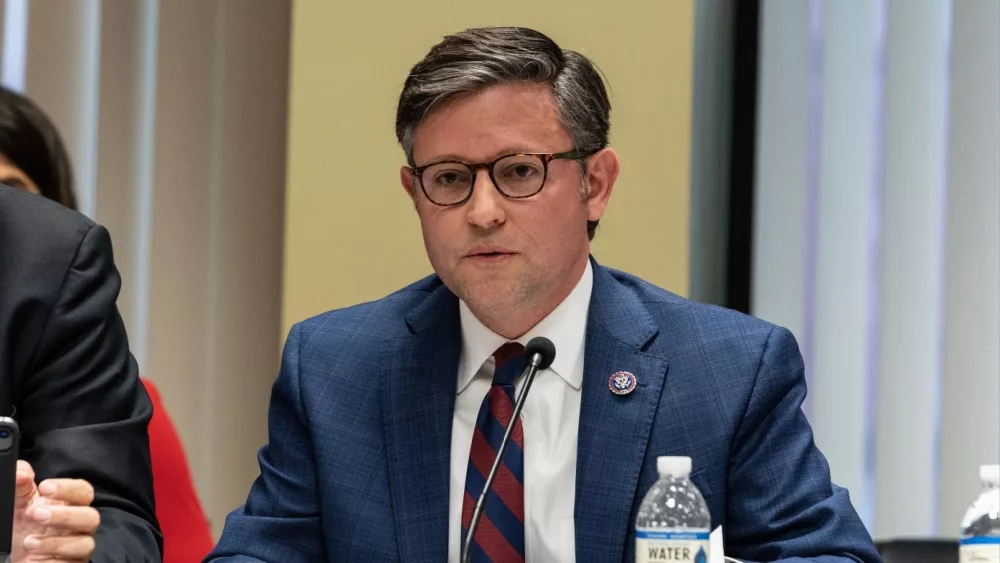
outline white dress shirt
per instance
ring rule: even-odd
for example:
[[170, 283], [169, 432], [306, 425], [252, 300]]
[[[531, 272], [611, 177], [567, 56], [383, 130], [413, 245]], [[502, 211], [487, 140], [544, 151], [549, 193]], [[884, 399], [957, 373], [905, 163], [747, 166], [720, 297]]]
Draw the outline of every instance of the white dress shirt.
[[[593, 283], [592, 267], [588, 260], [585, 271], [575, 288], [551, 313], [517, 341], [523, 345], [536, 336], [545, 336], [555, 344], [556, 356], [550, 368], [537, 374], [521, 414], [524, 442], [524, 493], [526, 562], [575, 561], [574, 505], [578, 431], [583, 375], [586, 325]], [[462, 345], [459, 365], [458, 384], [452, 430], [448, 560], [453, 563], [460, 561], [462, 503], [464, 498], [466, 474], [472, 438], [479, 410], [492, 382], [494, 351], [508, 340], [481, 324], [464, 302], [460, 302]], [[516, 382], [518, 395], [523, 385], [523, 378]]]

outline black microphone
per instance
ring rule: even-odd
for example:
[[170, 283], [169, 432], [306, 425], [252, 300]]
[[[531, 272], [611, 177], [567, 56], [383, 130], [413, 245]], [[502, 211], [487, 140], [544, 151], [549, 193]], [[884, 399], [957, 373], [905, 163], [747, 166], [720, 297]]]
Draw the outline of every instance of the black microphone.
[[514, 426], [521, 414], [521, 409], [524, 405], [524, 401], [539, 370], [547, 369], [556, 358], [556, 345], [543, 336], [537, 336], [528, 341], [528, 345], [524, 347], [525, 368], [521, 375], [528, 374], [517, 400], [514, 404], [514, 413], [510, 418], [510, 423], [504, 431], [500, 447], [487, 476], [475, 508], [472, 512], [472, 520], [469, 524], [469, 530], [465, 536], [465, 546], [462, 550], [462, 563], [467, 563], [472, 545], [472, 540], [476, 535], [476, 530], [479, 526], [479, 520], [483, 515], [483, 510], [486, 506], [486, 498], [493, 487], [493, 480], [495, 479], [511, 436], [514, 432]]
[[486, 480], [482, 491], [475, 505], [469, 528], [466, 537], [461, 559], [462, 563], [468, 563], [472, 543], [489, 493], [508, 444], [511, 438], [513, 429], [522, 409], [525, 400], [535, 377], [537, 371], [546, 369], [552, 364], [556, 353], [554, 344], [548, 339], [544, 337], [535, 337], [529, 341], [525, 348], [526, 367], [522, 375], [527, 374], [525, 382], [516, 401], [510, 423], [506, 429], [500, 446]]

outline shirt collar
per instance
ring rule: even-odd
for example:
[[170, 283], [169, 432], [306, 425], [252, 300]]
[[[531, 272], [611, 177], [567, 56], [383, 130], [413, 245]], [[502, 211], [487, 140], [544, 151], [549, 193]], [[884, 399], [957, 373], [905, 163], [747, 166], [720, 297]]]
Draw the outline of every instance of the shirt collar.
[[[536, 336], [545, 336], [553, 342], [557, 351], [555, 359], [548, 370], [554, 372], [573, 388], [579, 390], [582, 384], [582, 365], [587, 319], [593, 284], [593, 272], [589, 259], [584, 272], [573, 291], [547, 316], [516, 341], [524, 345]], [[457, 392], [461, 393], [465, 389], [481, 367], [507, 339], [497, 334], [487, 327], [473, 314], [464, 301], [460, 301], [460, 317], [462, 333], [462, 349], [460, 357]]]

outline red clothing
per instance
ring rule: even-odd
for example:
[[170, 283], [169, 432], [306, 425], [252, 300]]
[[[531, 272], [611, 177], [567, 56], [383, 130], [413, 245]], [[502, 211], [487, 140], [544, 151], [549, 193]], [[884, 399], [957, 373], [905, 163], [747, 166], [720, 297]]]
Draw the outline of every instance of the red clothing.
[[208, 522], [196, 494], [185, 454], [175, 428], [162, 404], [159, 394], [153, 383], [143, 378], [143, 382], [153, 405], [153, 413], [148, 429], [156, 505], [155, 510], [164, 538], [164, 563], [199, 563], [212, 550], [213, 542]]

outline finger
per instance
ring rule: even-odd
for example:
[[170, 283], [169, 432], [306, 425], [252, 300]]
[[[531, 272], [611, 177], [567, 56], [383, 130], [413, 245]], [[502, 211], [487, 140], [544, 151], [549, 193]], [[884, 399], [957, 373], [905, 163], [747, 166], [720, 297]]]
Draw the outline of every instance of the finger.
[[39, 494], [49, 499], [63, 501], [71, 505], [84, 506], [88, 506], [94, 501], [94, 490], [91, 484], [85, 480], [77, 479], [48, 479], [38, 485]]
[[100, 524], [100, 514], [96, 509], [88, 506], [75, 506], [43, 505], [30, 508], [26, 516], [34, 522], [56, 528], [63, 532], [78, 533], [92, 535]]
[[23, 460], [18, 460], [16, 468], [15, 491], [15, 506], [22, 508], [27, 504], [36, 491], [34, 470], [30, 464]]
[[33, 560], [40, 556], [72, 561], [88, 561], [93, 553], [95, 546], [94, 538], [88, 535], [48, 536], [30, 535], [25, 538], [23, 546], [32, 556]]

